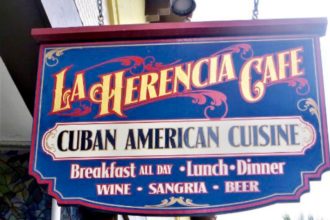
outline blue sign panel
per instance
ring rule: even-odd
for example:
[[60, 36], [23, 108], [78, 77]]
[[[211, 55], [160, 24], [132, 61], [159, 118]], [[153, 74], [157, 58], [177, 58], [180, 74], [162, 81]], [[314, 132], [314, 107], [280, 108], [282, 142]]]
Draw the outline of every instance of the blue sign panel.
[[41, 46], [30, 170], [40, 183], [48, 183], [50, 194], [56, 198], [60, 204], [77, 204], [115, 212], [161, 215], [185, 215], [226, 212], [252, 208], [277, 202], [298, 200], [302, 193], [308, 191], [309, 181], [318, 177], [330, 165], [321, 71], [315, 38], [309, 37], [237, 38], [231, 40], [222, 38], [175, 41], [162, 41], [91, 43], [48, 45]]

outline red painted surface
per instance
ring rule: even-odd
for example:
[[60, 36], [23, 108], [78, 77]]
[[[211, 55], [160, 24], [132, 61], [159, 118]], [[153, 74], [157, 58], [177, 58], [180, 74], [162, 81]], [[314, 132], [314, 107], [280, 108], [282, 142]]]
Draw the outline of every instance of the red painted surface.
[[228, 21], [195, 22], [183, 23], [158, 23], [134, 25], [95, 26], [87, 27], [57, 28], [32, 29], [32, 34], [35, 39], [41, 43], [50, 42], [74, 42], [91, 41], [114, 40], [154, 39], [161, 38], [213, 37], [214, 36], [220, 37], [231, 36], [251, 36], [274, 35], [290, 35], [294, 34], [315, 35], [321, 36], [325, 34], [327, 23], [327, 18], [307, 18], [303, 19], [285, 19], [263, 20]]

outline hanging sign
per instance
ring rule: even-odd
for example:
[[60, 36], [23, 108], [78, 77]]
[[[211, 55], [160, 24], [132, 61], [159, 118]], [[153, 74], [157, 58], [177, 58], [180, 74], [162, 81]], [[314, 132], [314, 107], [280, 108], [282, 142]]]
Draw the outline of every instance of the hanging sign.
[[[300, 33], [295, 35], [281, 35], [226, 38], [217, 35], [207, 38], [177, 38], [172, 39], [132, 40], [73, 43], [41, 43], [30, 168], [30, 172], [41, 183], [47, 183], [49, 192], [61, 204], [76, 204], [116, 212], [159, 215], [185, 215], [226, 212], [258, 207], [276, 202], [299, 200], [300, 195], [308, 190], [309, 181], [319, 177], [330, 164], [324, 104], [324, 97], [317, 35], [304, 35]], [[201, 23], [205, 26], [222, 23]], [[256, 24], [250, 21], [243, 24]], [[209, 34], [215, 28], [209, 28]]]

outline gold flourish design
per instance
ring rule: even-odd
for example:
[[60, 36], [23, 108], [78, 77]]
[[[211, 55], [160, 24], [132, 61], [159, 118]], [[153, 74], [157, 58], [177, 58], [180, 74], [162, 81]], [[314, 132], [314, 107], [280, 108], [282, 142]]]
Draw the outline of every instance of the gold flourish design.
[[59, 63], [59, 59], [57, 59], [65, 53], [63, 52], [74, 48], [70, 47], [67, 47], [69, 48], [58, 48], [50, 50], [45, 54], [46, 61], [46, 65], [51, 67], [55, 66]]
[[45, 148], [50, 151], [53, 152], [57, 151], [56, 150], [55, 146], [53, 145], [55, 144], [49, 144], [48, 141], [49, 137], [50, 139], [54, 139], [56, 134], [56, 130], [54, 130], [52, 131], [47, 134], [46, 133], [45, 140]]
[[192, 207], [202, 207], [209, 206], [209, 204], [200, 204], [192, 203], [194, 202], [190, 199], [186, 199], [183, 197], [169, 197], [171, 198], [162, 200], [160, 204], [152, 205], [146, 205], [146, 207], [153, 208], [163, 208], [172, 206], [176, 204], [180, 204], [181, 206]]
[[304, 138], [302, 139], [306, 142], [304, 143], [312, 143], [313, 135], [312, 136], [313, 132], [310, 127], [304, 126], [302, 130], [303, 136]]
[[300, 99], [297, 103], [297, 108], [301, 111], [309, 111], [311, 114], [316, 116], [319, 123], [320, 125], [320, 114], [319, 107], [315, 100], [311, 98], [303, 98], [305, 99]]

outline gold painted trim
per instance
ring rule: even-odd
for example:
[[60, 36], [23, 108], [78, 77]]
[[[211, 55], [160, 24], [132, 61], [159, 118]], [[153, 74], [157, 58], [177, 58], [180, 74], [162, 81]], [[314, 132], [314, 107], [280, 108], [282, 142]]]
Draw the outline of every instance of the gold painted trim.
[[297, 104], [297, 108], [301, 111], [309, 111], [310, 114], [316, 116], [316, 117], [320, 126], [321, 122], [321, 117], [319, 107], [317, 103], [314, 99], [310, 98], [301, 98], [303, 99], [298, 100]]
[[187, 198], [186, 200], [184, 197], [180, 196], [181, 197], [175, 197], [173, 196], [168, 199], [163, 199], [160, 204], [152, 205], [145, 205], [145, 207], [154, 208], [159, 208], [170, 207], [174, 205], [175, 204], [180, 204], [181, 206], [190, 207], [204, 207], [211, 206], [208, 204], [197, 204], [192, 201], [194, 200]]

